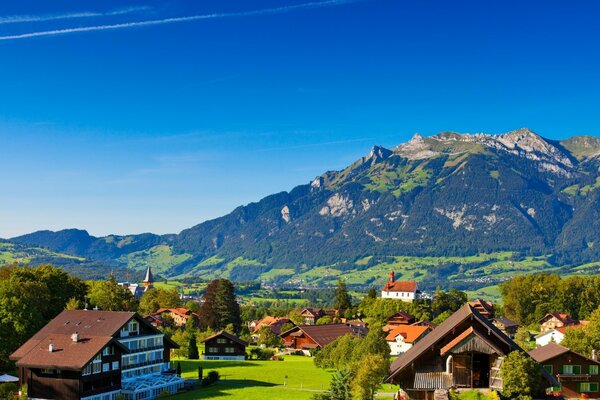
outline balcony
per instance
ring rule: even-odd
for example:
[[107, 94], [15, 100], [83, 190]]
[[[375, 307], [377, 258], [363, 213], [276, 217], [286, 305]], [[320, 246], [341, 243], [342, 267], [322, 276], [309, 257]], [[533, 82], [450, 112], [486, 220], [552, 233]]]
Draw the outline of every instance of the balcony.
[[589, 374], [558, 374], [557, 377], [559, 382], [585, 382], [590, 381], [591, 375]]

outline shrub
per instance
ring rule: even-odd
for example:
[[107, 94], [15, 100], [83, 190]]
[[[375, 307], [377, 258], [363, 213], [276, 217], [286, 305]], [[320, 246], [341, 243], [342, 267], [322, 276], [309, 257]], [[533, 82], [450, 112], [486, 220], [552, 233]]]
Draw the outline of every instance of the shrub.
[[220, 378], [219, 373], [216, 371], [210, 371], [207, 375], [207, 377], [203, 379], [202, 380], [202, 386], [208, 386], [213, 384], [217, 382]]
[[0, 398], [5, 399], [6, 399], [13, 395], [13, 393], [17, 392], [18, 388], [16, 384], [12, 383], [3, 383], [5, 384], [0, 384]]

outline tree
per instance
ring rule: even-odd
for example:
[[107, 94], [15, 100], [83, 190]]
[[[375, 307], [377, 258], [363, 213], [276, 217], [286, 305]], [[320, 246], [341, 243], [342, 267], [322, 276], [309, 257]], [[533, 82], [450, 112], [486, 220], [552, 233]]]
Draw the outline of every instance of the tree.
[[257, 343], [259, 345], [263, 345], [267, 347], [277, 347], [281, 345], [282, 341], [280, 337], [274, 333], [269, 326], [263, 326], [259, 329]]
[[236, 334], [241, 330], [241, 323], [240, 308], [235, 295], [235, 288], [232, 282], [226, 279], [218, 279], [213, 281], [207, 286], [206, 291], [203, 297], [204, 301], [199, 310], [200, 320], [203, 328], [209, 328], [215, 330], [220, 330], [224, 328], [231, 323]]
[[[165, 308], [174, 308], [182, 306], [182, 301], [179, 292], [174, 286], [173, 288], [161, 289], [158, 290], [158, 294], [157, 298], [159, 306]], [[149, 291], [157, 290], [153, 289]]]
[[170, 308], [181, 307], [182, 302], [176, 288], [170, 288], [166, 289], [158, 288], [154, 288], [146, 291], [143, 295], [140, 300], [138, 312], [143, 315], [155, 313], [160, 308]]
[[507, 398], [514, 399], [528, 400], [533, 398], [536, 393], [541, 377], [541, 373], [539, 364], [522, 352], [518, 351], [513, 351], [506, 356], [501, 367], [501, 375], [503, 382], [502, 396]]
[[193, 360], [199, 359], [199, 353], [198, 349], [196, 336], [195, 334], [191, 334], [189, 338], [188, 345], [188, 359]]
[[351, 400], [351, 381], [352, 375], [351, 371], [345, 370], [337, 371], [332, 375], [330, 386], [330, 391], [332, 400]]
[[109, 311], [137, 311], [137, 303], [133, 295], [126, 287], [118, 285], [118, 284], [113, 274], [112, 273], [107, 281], [95, 281], [91, 283], [90, 288], [88, 292], [88, 296], [92, 305], [96, 306], [102, 310]]
[[334, 300], [334, 308], [338, 310], [343, 311], [351, 308], [351, 298], [349, 294], [344, 280], [339, 279], [335, 293]]
[[389, 360], [378, 354], [370, 354], [362, 358], [361, 361], [354, 374], [351, 385], [352, 391], [352, 398], [356, 400], [372, 400], [377, 390], [381, 385], [388, 372], [389, 364]]
[[528, 328], [524, 326], [520, 326], [517, 330], [514, 341], [525, 351], [533, 350], [536, 346], [535, 342], [531, 340], [531, 335]]
[[561, 345], [568, 348], [573, 351], [580, 354], [584, 355], [589, 356], [591, 355], [592, 347], [589, 338], [584, 329], [576, 328], [567, 328], [565, 332], [563, 340], [561, 341]]
[[534, 274], [530, 275], [523, 275], [517, 276], [501, 284], [500, 289], [503, 298], [504, 310], [505, 316], [516, 321], [522, 325], [528, 325], [537, 321], [543, 317], [546, 313], [554, 311], [556, 307], [556, 295], [559, 291], [562, 284], [561, 279], [558, 275], [552, 274]]
[[316, 325], [322, 325], [329, 324], [333, 323], [333, 319], [330, 315], [326, 315], [320, 318], [316, 321]]
[[188, 301], [185, 305], [185, 308], [193, 312], [193, 313], [197, 313], [199, 311], [200, 307], [199, 303], [196, 301], [190, 300], [192, 301]]
[[86, 292], [86, 286], [84, 282], [57, 268], [46, 265], [33, 268], [13, 266], [0, 267], [0, 338], [0, 369], [13, 369], [8, 360], [9, 355], [53, 318], [63, 311], [70, 299], [82, 303]]

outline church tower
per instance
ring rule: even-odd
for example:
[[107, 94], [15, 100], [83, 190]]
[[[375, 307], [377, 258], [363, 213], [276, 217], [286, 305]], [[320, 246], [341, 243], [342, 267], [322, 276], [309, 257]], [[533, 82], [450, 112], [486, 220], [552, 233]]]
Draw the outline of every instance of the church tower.
[[150, 266], [148, 266], [145, 277], [143, 282], [145, 287], [145, 290], [151, 289], [153, 288], [154, 278]]

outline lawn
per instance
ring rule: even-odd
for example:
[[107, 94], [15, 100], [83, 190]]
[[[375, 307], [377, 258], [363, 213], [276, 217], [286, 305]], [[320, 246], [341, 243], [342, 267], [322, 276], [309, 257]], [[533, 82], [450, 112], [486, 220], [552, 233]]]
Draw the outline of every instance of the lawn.
[[315, 391], [328, 389], [331, 372], [314, 367], [313, 358], [298, 356], [284, 356], [284, 361], [211, 361], [181, 360], [182, 376], [186, 378], [197, 378], [198, 366], [202, 366], [204, 377], [211, 370], [218, 371], [222, 380], [217, 384], [206, 388], [202, 388], [176, 396], [178, 400], [190, 399], [211, 398], [225, 396], [231, 400], [277, 399], [296, 400], [310, 399]]
[[[204, 377], [211, 370], [217, 370], [221, 377], [219, 383], [205, 388], [201, 388], [174, 396], [175, 400], [208, 399], [220, 397], [225, 397], [229, 400], [310, 400], [314, 393], [328, 389], [332, 371], [320, 369], [315, 366], [312, 358], [300, 356], [284, 356], [284, 361], [203, 361], [199, 360], [175, 359], [174, 363], [181, 362], [183, 378], [197, 379], [198, 366], [202, 366]], [[397, 390], [396, 386], [385, 384], [380, 390], [381, 399], [391, 398], [391, 393]]]

